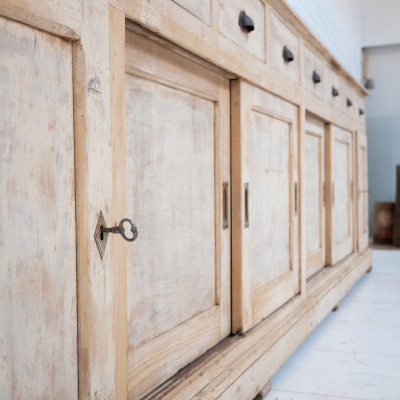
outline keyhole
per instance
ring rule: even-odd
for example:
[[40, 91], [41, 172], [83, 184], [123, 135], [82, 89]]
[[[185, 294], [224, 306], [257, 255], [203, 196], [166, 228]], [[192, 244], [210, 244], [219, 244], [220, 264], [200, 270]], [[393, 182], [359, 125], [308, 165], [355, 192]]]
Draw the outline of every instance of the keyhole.
[[102, 231], [103, 227], [104, 229], [103, 225], [101, 225], [100, 230], [100, 240], [103, 241], [104, 239], [104, 233]]

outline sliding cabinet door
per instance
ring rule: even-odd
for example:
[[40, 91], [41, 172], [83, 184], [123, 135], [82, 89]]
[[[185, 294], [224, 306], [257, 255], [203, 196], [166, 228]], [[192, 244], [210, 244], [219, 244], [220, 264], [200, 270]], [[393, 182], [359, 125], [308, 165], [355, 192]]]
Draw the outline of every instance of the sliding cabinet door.
[[306, 276], [308, 278], [317, 272], [326, 265], [326, 224], [325, 179], [325, 126], [323, 122], [307, 115], [304, 140], [304, 162], [305, 166], [304, 183], [305, 205], [305, 232], [306, 254]]
[[[194, 57], [156, 37], [148, 36], [136, 26], [131, 26], [131, 30], [126, 30], [125, 59], [125, 75], [119, 79], [123, 81], [124, 92], [114, 94], [115, 105], [121, 97], [125, 97], [125, 126], [114, 130], [115, 144], [114, 165], [116, 178], [121, 180], [115, 186], [114, 196], [125, 198], [125, 213], [137, 224], [139, 235], [135, 242], [126, 244], [126, 259], [121, 261], [121, 268], [125, 268], [127, 286], [125, 299], [126, 315], [128, 371], [128, 399], [139, 399], [218, 343], [231, 332], [230, 290], [230, 217], [229, 213], [230, 167], [229, 79], [197, 62]], [[123, 321], [116, 329], [124, 329]], [[116, 70], [120, 64], [114, 62]]]
[[358, 248], [360, 252], [368, 246], [369, 237], [368, 226], [368, 185], [367, 162], [367, 139], [365, 134], [361, 132], [357, 132], [357, 182], [358, 188], [357, 192], [358, 196]]
[[76, 253], [73, 106], [72, 63], [72, 44], [40, 30], [0, 17], [0, 46], [1, 50], [0, 87], [0, 271], [0, 397], [5, 400], [18, 399], [78, 399], [77, 338]]
[[353, 184], [354, 180], [353, 149], [353, 137], [352, 133], [330, 124], [328, 138], [328, 149], [329, 165], [328, 172], [329, 178], [327, 191], [329, 200], [328, 207], [329, 224], [328, 225], [328, 239], [327, 243], [328, 253], [328, 264], [333, 265], [354, 251], [354, 218], [353, 205], [354, 189]]
[[232, 86], [232, 126], [233, 216], [233, 331], [244, 332], [269, 315], [299, 292], [298, 233], [298, 127], [297, 123], [298, 111], [296, 107], [243, 81], [233, 81]]

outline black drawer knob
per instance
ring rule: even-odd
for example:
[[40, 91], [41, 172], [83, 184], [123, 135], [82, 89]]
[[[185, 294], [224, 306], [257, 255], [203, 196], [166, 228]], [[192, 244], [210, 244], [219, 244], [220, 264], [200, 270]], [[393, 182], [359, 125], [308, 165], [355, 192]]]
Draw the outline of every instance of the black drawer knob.
[[364, 110], [360, 108], [359, 109], [359, 114], [360, 116], [364, 115]]
[[319, 83], [321, 82], [321, 78], [319, 74], [315, 71], [313, 71], [312, 79], [314, 83]]
[[294, 61], [294, 56], [292, 52], [285, 46], [284, 45], [283, 52], [283, 58], [286, 63], [288, 63]]
[[241, 11], [239, 15], [239, 26], [244, 30], [248, 32], [250, 32], [254, 30], [255, 28], [253, 19], [246, 14], [245, 11]]
[[351, 107], [352, 106], [352, 102], [348, 97], [347, 99], [347, 103], [346, 101], [347, 107]]
[[332, 95], [333, 97], [337, 97], [339, 94], [338, 88], [337, 90], [333, 85], [332, 90]]

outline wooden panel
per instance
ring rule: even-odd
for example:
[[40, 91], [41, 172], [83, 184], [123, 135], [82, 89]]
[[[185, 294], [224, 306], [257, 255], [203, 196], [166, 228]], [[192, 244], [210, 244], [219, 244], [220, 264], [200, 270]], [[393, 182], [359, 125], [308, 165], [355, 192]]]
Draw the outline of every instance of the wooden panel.
[[358, 189], [357, 193], [358, 197], [358, 246], [359, 252], [368, 246], [369, 239], [368, 220], [368, 194], [367, 153], [367, 139], [365, 134], [358, 132], [357, 135], [357, 173]]
[[0, 217], [0, 384], [2, 399], [38, 399], [53, 398], [76, 399], [78, 395], [77, 355], [76, 265], [74, 170], [73, 102], [72, 83], [72, 53], [71, 44], [43, 32], [0, 17], [0, 46], [2, 53], [0, 76], [0, 184], [2, 191]]
[[[299, 291], [297, 198], [298, 194], [297, 169], [298, 134], [297, 121], [297, 111], [295, 107], [273, 96], [242, 82], [235, 84], [232, 89], [232, 97], [233, 115], [237, 115], [236, 107], [240, 106], [241, 120], [233, 119], [233, 165], [240, 165], [240, 170], [233, 169], [234, 188], [233, 193], [233, 209], [241, 210], [240, 217], [234, 220], [233, 237], [237, 241], [233, 246], [233, 318], [234, 330], [245, 331], [275, 310]], [[244, 287], [236, 293], [236, 288], [241, 285]]]
[[325, 127], [323, 122], [308, 116], [306, 121], [305, 138], [305, 188], [304, 186], [305, 199], [306, 261], [307, 278], [314, 274], [326, 264], [326, 236], [325, 231], [326, 227], [325, 188]]
[[[270, 9], [269, 16], [269, 39], [268, 37], [267, 63], [274, 69], [280, 72], [293, 81], [297, 83], [299, 82], [299, 70], [300, 72], [299, 63], [299, 40], [295, 33], [286, 25], [284, 23], [277, 14]], [[294, 60], [290, 62], [285, 62], [283, 56], [283, 50], [285, 46], [293, 53]]]
[[[265, 61], [265, 7], [262, 1], [258, 0], [249, 0], [245, 1], [241, 0], [219, 0], [219, 28], [221, 33], [228, 38], [254, 55], [260, 60]], [[245, 11], [247, 15], [253, 19], [255, 29], [250, 33], [242, 29], [238, 24], [240, 11]]]
[[53, 33], [57, 35], [71, 39], [77, 39], [80, 37], [82, 12], [80, 0], [63, 0], [62, 2], [53, 0], [2, 0], [0, 3], [0, 14], [14, 20], [22, 22], [34, 27]]
[[[325, 83], [324, 64], [322, 60], [306, 45], [304, 45], [304, 80], [306, 89], [315, 94], [317, 97], [322, 98], [324, 97], [324, 87]], [[313, 77], [314, 72], [318, 74], [321, 80], [318, 84], [314, 82]]]
[[[339, 77], [331, 68], [327, 67], [326, 71], [325, 98], [329, 105], [339, 110], [342, 110], [342, 97], [341, 92], [340, 81]], [[338, 89], [339, 95], [335, 97], [332, 93], [333, 88]]]
[[349, 86], [348, 82], [342, 79], [341, 82], [341, 90], [343, 94], [343, 96], [341, 100], [341, 105], [342, 109], [348, 116], [352, 117], [354, 112], [354, 108], [356, 107], [356, 100], [354, 96], [354, 90]]
[[[126, 206], [139, 228], [139, 239], [127, 249], [128, 397], [132, 399], [139, 398], [169, 378], [180, 369], [217, 343], [230, 332], [230, 274], [230, 232], [222, 227], [222, 182], [229, 182], [229, 81], [164, 47], [154, 45], [151, 38], [127, 31], [126, 64]], [[201, 79], [207, 83], [198, 89], [199, 81], [193, 81], [193, 70], [199, 71]], [[164, 74], [163, 67], [167, 65], [173, 65], [176, 76], [170, 71]], [[141, 61], [137, 54], [148, 54]], [[154, 64], [150, 73], [148, 67]], [[133, 69], [131, 59], [135, 64]]]
[[376, 202], [374, 205], [374, 233], [373, 235], [374, 243], [379, 244], [392, 244], [395, 209], [395, 202]]
[[353, 159], [353, 139], [351, 133], [335, 126], [331, 125], [329, 130], [328, 151], [329, 164], [328, 175], [329, 177], [327, 191], [329, 201], [328, 206], [329, 213], [328, 214], [329, 221], [328, 228], [328, 263], [332, 265], [352, 252], [354, 248], [353, 240], [354, 236], [353, 215], [354, 217], [353, 206], [353, 189], [354, 180], [353, 176], [354, 172]]
[[178, 4], [205, 23], [211, 26], [211, 0], [172, 0]]

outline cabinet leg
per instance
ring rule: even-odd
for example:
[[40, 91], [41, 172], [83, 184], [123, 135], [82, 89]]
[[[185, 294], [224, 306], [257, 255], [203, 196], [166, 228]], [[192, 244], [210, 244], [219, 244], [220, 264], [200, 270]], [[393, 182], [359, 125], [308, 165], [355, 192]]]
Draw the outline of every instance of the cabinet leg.
[[370, 273], [372, 271], [373, 267], [371, 264], [370, 268], [365, 272]]
[[332, 310], [332, 312], [335, 312], [339, 310], [340, 308], [340, 303], [336, 304]]
[[254, 399], [255, 400], [261, 400], [271, 391], [272, 387], [271, 381], [268, 381], [268, 382], [260, 391], [256, 396]]

